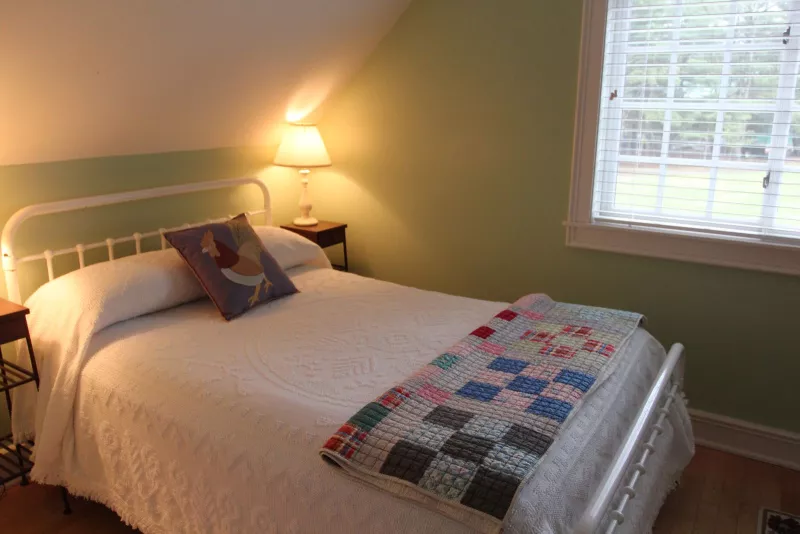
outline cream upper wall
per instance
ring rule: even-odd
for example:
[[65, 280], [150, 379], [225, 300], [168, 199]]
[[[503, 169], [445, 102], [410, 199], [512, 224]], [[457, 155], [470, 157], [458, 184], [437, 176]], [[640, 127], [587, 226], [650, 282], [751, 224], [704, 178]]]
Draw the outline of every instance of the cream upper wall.
[[115, 155], [246, 145], [274, 145], [277, 131], [274, 126], [283, 122], [289, 108], [302, 112], [314, 109], [329, 92], [356, 71], [408, 4], [410, 0], [136, 0], [79, 0], [64, 2], [45, 0], [1, 0], [0, 13], [0, 165]]

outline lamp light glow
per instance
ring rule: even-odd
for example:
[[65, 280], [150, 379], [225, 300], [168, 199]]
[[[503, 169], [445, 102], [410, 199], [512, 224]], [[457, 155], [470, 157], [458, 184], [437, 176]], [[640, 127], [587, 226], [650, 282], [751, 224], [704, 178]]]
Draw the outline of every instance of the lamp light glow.
[[302, 192], [299, 204], [301, 216], [294, 220], [294, 224], [300, 226], [311, 226], [318, 223], [317, 219], [310, 216], [312, 206], [308, 188], [310, 169], [315, 168], [330, 166], [331, 161], [320, 133], [315, 125], [307, 124], [289, 124], [285, 134], [274, 159], [274, 165], [297, 168], [301, 174]]

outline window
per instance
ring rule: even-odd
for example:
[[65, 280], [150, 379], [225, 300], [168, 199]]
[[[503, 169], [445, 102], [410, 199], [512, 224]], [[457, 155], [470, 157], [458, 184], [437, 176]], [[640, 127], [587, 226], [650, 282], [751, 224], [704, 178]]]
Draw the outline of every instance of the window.
[[800, 0], [585, 0], [585, 6], [575, 151], [568, 245], [800, 274]]

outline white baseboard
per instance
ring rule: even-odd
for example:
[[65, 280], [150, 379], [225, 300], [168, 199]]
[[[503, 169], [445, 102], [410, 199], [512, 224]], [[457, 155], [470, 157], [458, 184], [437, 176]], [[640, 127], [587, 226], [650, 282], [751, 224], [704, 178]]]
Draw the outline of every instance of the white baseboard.
[[773, 428], [690, 408], [696, 444], [772, 464], [800, 471], [800, 434]]

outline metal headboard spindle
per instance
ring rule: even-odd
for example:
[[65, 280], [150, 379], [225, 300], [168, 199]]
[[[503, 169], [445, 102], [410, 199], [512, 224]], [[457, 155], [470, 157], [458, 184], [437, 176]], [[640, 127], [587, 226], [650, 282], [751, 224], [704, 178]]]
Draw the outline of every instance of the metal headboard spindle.
[[168, 244], [164, 236], [165, 232], [197, 226], [210, 222], [222, 222], [228, 218], [208, 219], [204, 223], [187, 224], [171, 228], [160, 228], [156, 231], [143, 233], [137, 232], [130, 236], [118, 238], [108, 238], [104, 241], [88, 244], [78, 244], [73, 247], [53, 251], [48, 249], [41, 253], [18, 258], [14, 254], [13, 242], [16, 232], [23, 222], [33, 217], [155, 198], [250, 185], [258, 185], [263, 197], [263, 209], [246, 212], [250, 215], [265, 214], [266, 224], [272, 225], [271, 197], [267, 187], [258, 177], [242, 177], [238, 178], [171, 186], [37, 204], [25, 207], [14, 213], [3, 229], [0, 247], [8, 297], [13, 302], [21, 302], [21, 298], [17, 272], [17, 268], [20, 264], [44, 260], [46, 263], [49, 281], [55, 279], [53, 261], [55, 257], [71, 254], [77, 254], [80, 269], [85, 268], [85, 251], [106, 247], [109, 262], [115, 260], [114, 245], [134, 241], [136, 254], [142, 254], [142, 240], [150, 237], [161, 236], [161, 249], [166, 249]]

